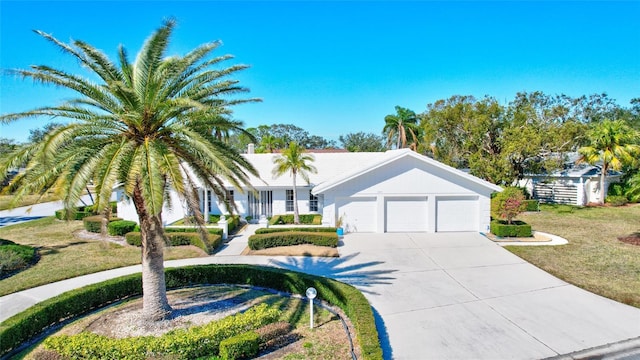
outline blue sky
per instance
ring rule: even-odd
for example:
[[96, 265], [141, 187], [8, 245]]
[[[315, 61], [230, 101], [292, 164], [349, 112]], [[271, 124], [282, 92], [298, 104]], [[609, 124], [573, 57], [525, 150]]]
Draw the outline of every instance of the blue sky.
[[[413, 1], [409, 2], [374, 1], [319, 2], [299, 1], [126, 1], [24, 1], [2, 0], [0, 4], [0, 69], [25, 68], [33, 64], [44, 64], [77, 71], [77, 64], [30, 30], [41, 29], [64, 41], [83, 40], [113, 56], [119, 44], [123, 44], [133, 58], [148, 35], [159, 26], [164, 18], [173, 17], [179, 22], [172, 39], [171, 53], [183, 53], [205, 42], [222, 39], [224, 45], [216, 52], [236, 55], [233, 62], [252, 66], [236, 77], [251, 90], [250, 96], [262, 98], [263, 103], [245, 104], [235, 108], [235, 118], [244, 121], [247, 127], [277, 123], [294, 123], [313, 134], [335, 139], [341, 134], [360, 131], [380, 133], [385, 115], [394, 113], [394, 105], [400, 105], [422, 113], [428, 103], [455, 95], [493, 96], [503, 103], [512, 100], [517, 92], [539, 90], [549, 94], [586, 95], [605, 92], [624, 107], [640, 92], [640, 2], [523, 1], [462, 2]], [[69, 92], [4, 75], [0, 84], [0, 113], [23, 111], [39, 106], [56, 104], [73, 96]], [[25, 141], [30, 129], [42, 127], [49, 119], [31, 119], [0, 126], [0, 136]]]

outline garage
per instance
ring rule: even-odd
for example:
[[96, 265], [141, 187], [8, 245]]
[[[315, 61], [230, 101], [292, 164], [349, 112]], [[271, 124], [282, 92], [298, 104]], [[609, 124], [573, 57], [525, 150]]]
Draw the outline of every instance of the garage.
[[347, 232], [375, 232], [377, 219], [376, 208], [376, 198], [372, 197], [370, 198], [356, 198], [344, 199], [345, 203], [339, 207], [338, 216], [342, 217], [343, 226]]
[[428, 232], [428, 209], [427, 196], [423, 197], [397, 197], [385, 199], [385, 232]]
[[478, 231], [478, 198], [474, 196], [455, 196], [453, 197], [438, 197], [436, 208], [436, 232], [442, 232], [465, 231]]

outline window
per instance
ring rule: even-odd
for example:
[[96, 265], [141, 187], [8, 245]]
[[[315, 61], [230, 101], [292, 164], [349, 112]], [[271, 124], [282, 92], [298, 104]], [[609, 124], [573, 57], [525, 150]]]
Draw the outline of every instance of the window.
[[309, 195], [309, 211], [312, 212], [318, 212], [318, 197], [312, 194], [310, 190]]
[[[227, 207], [227, 212], [231, 212], [234, 206], [234, 191], [232, 190], [226, 190], [225, 200], [224, 198], [223, 201], [226, 200], [227, 202], [225, 205], [225, 207]], [[228, 208], [226, 205], [226, 204], [229, 204]]]
[[287, 212], [291, 212], [294, 211], [294, 207], [293, 190], [286, 190], [286, 210]]

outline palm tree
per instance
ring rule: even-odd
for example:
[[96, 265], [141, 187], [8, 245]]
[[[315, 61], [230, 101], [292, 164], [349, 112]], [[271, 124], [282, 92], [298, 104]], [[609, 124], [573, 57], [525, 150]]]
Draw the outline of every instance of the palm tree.
[[282, 145], [282, 140], [279, 138], [272, 135], [264, 135], [261, 140], [260, 145], [264, 152], [265, 151], [269, 153], [272, 153]]
[[391, 147], [395, 138], [395, 145], [397, 149], [406, 148], [408, 140], [410, 140], [409, 146], [412, 150], [416, 151], [418, 143], [418, 138], [420, 130], [418, 123], [418, 119], [415, 113], [411, 110], [399, 106], [395, 106], [396, 114], [393, 114], [385, 116], [385, 125], [382, 132], [387, 136], [387, 146]]
[[223, 182], [228, 181], [237, 188], [249, 184], [248, 175], [258, 173], [247, 160], [211, 134], [217, 114], [228, 114], [227, 106], [238, 102], [224, 100], [221, 96], [247, 90], [238, 86], [236, 81], [220, 78], [247, 67], [236, 65], [220, 70], [213, 68], [231, 56], [209, 57], [210, 53], [219, 46], [218, 42], [203, 44], [183, 56], [165, 57], [174, 21], [167, 21], [147, 39], [133, 63], [129, 61], [127, 51], [120, 45], [117, 62], [112, 61], [100, 51], [81, 41], [66, 44], [43, 32], [38, 33], [91, 71], [91, 79], [42, 65], [12, 72], [23, 77], [73, 90], [78, 98], [57, 106], [47, 106], [24, 112], [0, 116], [0, 123], [45, 115], [70, 119], [70, 123], [53, 130], [41, 141], [26, 145], [0, 162], [0, 173], [18, 164], [26, 164], [26, 172], [13, 180], [9, 186], [15, 196], [14, 203], [23, 195], [56, 189], [63, 195], [65, 208], [73, 209], [87, 184], [92, 181], [96, 185], [95, 204], [98, 210], [106, 210], [115, 184], [123, 184], [127, 196], [133, 201], [140, 224], [142, 243], [143, 309], [147, 319], [158, 320], [166, 318], [171, 311], [166, 295], [163, 261], [164, 234], [161, 209], [168, 200], [166, 193], [171, 187], [192, 208], [200, 225], [205, 224], [199, 209], [195, 185], [197, 181], [224, 197]]
[[317, 169], [309, 163], [315, 160], [313, 155], [306, 153], [304, 148], [292, 141], [291, 141], [288, 148], [284, 150], [279, 156], [274, 157], [273, 161], [275, 166], [271, 173], [276, 177], [279, 177], [286, 173], [291, 173], [293, 180], [293, 194], [294, 216], [294, 223], [299, 225], [299, 213], [297, 199], [296, 176], [299, 175], [309, 184], [309, 173], [317, 173]]
[[578, 150], [581, 155], [579, 162], [587, 162], [591, 164], [602, 163], [600, 183], [600, 203], [603, 204], [606, 197], [606, 192], [605, 183], [606, 175], [610, 169], [619, 170], [626, 164], [630, 164], [635, 160], [635, 156], [640, 153], [640, 147], [637, 143], [639, 135], [622, 120], [605, 120], [593, 126], [586, 135], [590, 145], [582, 147]]

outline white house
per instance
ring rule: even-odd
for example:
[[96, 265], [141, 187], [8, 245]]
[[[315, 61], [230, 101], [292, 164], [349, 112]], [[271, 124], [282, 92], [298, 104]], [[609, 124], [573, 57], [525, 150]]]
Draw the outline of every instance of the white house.
[[[525, 175], [522, 179], [518, 181], [517, 185], [528, 190], [532, 197], [544, 203], [553, 203], [583, 206], [589, 203], [595, 203], [600, 201], [602, 192], [600, 188], [600, 181], [601, 167], [583, 163], [570, 166], [568, 169], [557, 171], [550, 174], [533, 174]], [[605, 178], [605, 194], [611, 183], [619, 182], [622, 174], [615, 171], [610, 171]]]
[[[401, 232], [488, 231], [490, 219], [490, 196], [492, 192], [501, 191], [500, 187], [407, 149], [373, 153], [329, 152], [313, 153], [315, 160], [313, 164], [318, 170], [317, 174], [310, 174], [310, 185], [298, 178], [298, 204], [300, 213], [322, 213], [324, 225], [335, 226], [340, 218], [347, 232]], [[250, 181], [256, 192], [239, 189], [229, 186], [227, 190], [237, 207], [239, 214], [257, 219], [262, 215], [269, 216], [293, 212], [292, 177], [285, 175], [277, 179], [272, 176], [274, 154], [243, 154], [259, 172], [261, 178], [252, 177]], [[201, 190], [201, 208], [204, 213], [219, 214], [227, 213], [225, 207], [212, 196], [210, 191]], [[173, 198], [174, 207], [163, 210], [163, 218], [168, 224], [184, 217], [187, 208]], [[117, 214], [126, 219], [137, 220], [133, 204], [121, 194]]]

